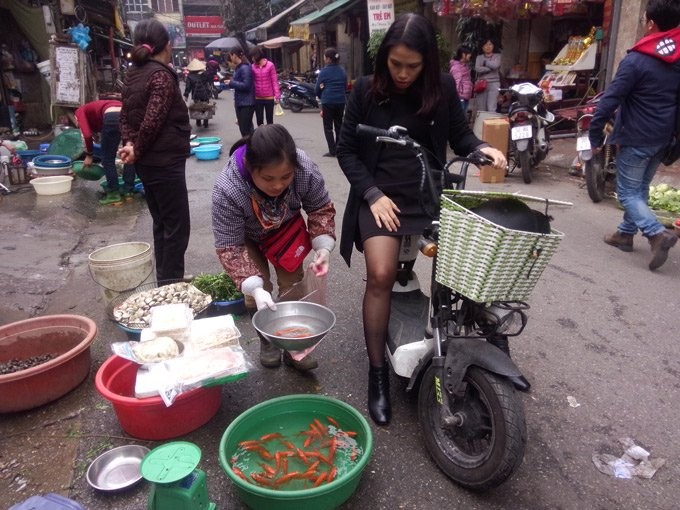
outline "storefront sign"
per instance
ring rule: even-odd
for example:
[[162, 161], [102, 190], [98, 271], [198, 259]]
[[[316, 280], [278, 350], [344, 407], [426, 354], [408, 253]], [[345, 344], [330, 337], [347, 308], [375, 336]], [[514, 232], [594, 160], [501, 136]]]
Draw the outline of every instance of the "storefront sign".
[[393, 0], [367, 0], [368, 19], [369, 27], [369, 35], [377, 31], [386, 31], [394, 20], [394, 4]]
[[310, 40], [310, 32], [308, 23], [303, 23], [305, 24], [300, 24], [290, 25], [288, 35], [291, 38], [296, 38], [301, 40], [306, 41]]
[[203, 37], [221, 37], [225, 30], [224, 24], [222, 18], [219, 16], [185, 16], [184, 18], [185, 32], [188, 37], [198, 36]]

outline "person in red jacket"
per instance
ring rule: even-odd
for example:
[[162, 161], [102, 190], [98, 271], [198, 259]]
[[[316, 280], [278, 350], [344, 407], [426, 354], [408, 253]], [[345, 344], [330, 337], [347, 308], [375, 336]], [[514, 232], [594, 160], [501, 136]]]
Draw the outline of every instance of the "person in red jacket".
[[94, 133], [100, 133], [101, 137], [102, 162], [107, 180], [107, 191], [105, 197], [98, 201], [102, 205], [119, 205], [123, 198], [131, 199], [133, 195], [135, 176], [135, 169], [133, 165], [124, 165], [123, 175], [124, 183], [121, 194], [115, 160], [121, 138], [119, 120], [122, 103], [116, 100], [98, 100], [84, 104], [75, 111], [76, 122], [81, 131], [85, 147], [85, 158], [82, 166], [87, 167], [93, 164]]
[[255, 98], [255, 108], [256, 120], [258, 127], [264, 123], [264, 114], [266, 114], [266, 118], [267, 124], [273, 124], [273, 117], [274, 105], [280, 101], [280, 90], [278, 84], [278, 79], [275, 67], [273, 63], [265, 58], [262, 48], [256, 47], [251, 52], [251, 58], [253, 74]]

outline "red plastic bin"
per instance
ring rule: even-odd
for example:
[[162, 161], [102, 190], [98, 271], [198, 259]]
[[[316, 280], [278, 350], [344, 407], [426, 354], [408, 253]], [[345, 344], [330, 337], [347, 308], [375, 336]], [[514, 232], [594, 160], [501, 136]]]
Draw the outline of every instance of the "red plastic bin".
[[178, 395], [171, 406], [167, 407], [160, 396], [139, 399], [133, 396], [138, 365], [115, 354], [103, 363], [96, 375], [95, 384], [97, 389], [103, 397], [111, 402], [122, 429], [132, 437], [149, 440], [164, 440], [178, 437], [195, 430], [209, 421], [217, 412], [221, 404], [222, 386], [195, 389]]

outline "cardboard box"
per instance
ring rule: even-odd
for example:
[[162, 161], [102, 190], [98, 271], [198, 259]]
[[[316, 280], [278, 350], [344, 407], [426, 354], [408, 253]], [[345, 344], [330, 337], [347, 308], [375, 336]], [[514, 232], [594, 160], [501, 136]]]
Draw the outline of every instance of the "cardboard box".
[[[503, 153], [507, 157], [509, 142], [509, 123], [507, 118], [493, 118], [484, 120], [482, 126], [482, 139], [489, 144]], [[480, 168], [480, 181], [484, 183], [504, 183], [505, 169], [496, 169], [491, 166], [484, 166]]]
[[503, 183], [505, 175], [505, 169], [497, 169], [491, 166], [482, 166], [480, 169], [480, 182], [485, 183]]
[[493, 118], [484, 120], [482, 126], [482, 140], [486, 142], [503, 153], [507, 157], [509, 142], [509, 123], [507, 118]]

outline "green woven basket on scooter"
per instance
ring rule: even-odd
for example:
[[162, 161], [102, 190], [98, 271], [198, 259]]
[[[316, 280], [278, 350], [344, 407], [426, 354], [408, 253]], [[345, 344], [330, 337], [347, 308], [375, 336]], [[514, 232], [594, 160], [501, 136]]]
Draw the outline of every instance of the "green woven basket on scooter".
[[474, 213], [471, 209], [491, 199], [508, 198], [520, 199], [525, 202], [548, 203], [545, 199], [495, 192], [474, 192], [447, 190], [441, 197], [440, 229], [435, 280], [477, 302], [508, 301], [519, 301], [527, 299], [565, 234], [554, 230], [547, 234], [519, 231], [500, 226]]

